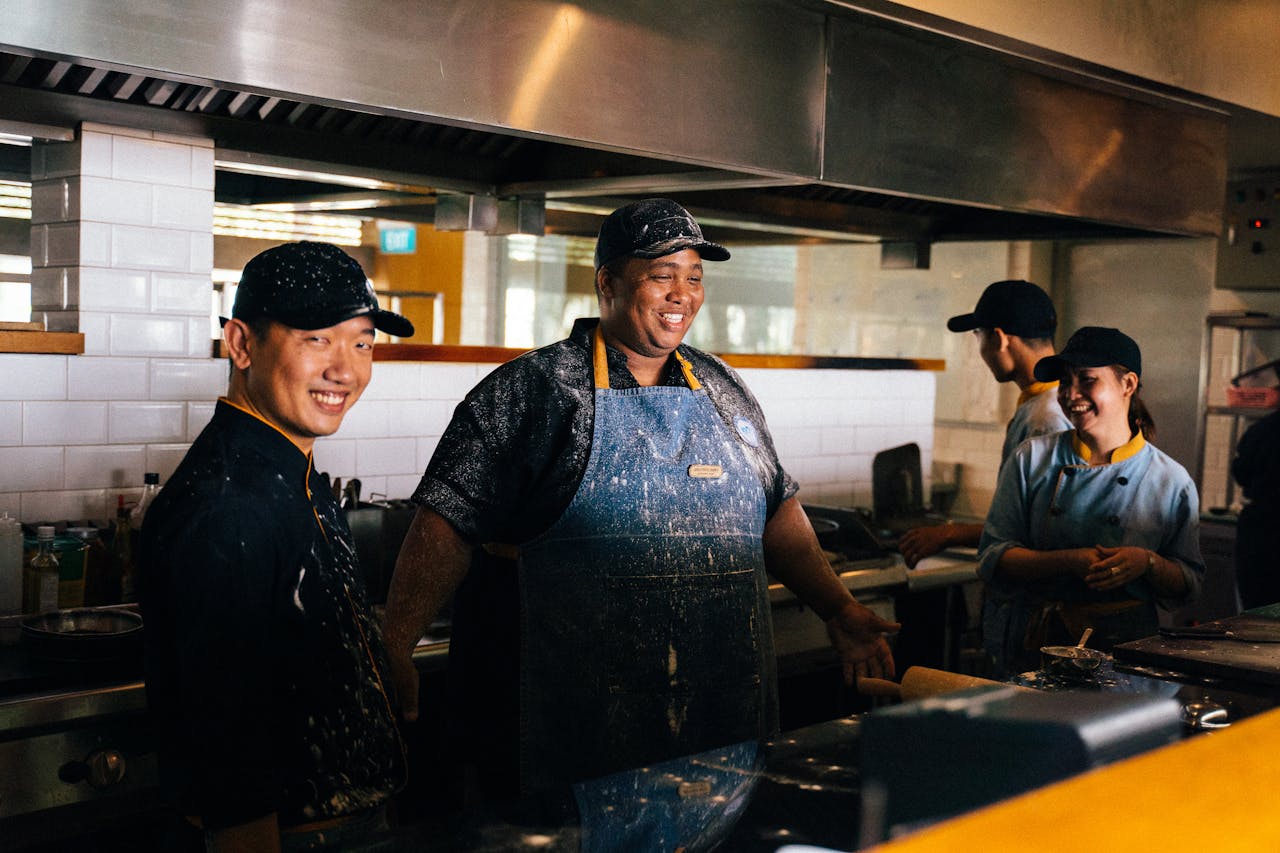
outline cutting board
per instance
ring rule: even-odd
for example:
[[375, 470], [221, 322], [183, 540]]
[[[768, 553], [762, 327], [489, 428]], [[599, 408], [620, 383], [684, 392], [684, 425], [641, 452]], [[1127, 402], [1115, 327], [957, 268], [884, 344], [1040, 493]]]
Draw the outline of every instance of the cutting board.
[[[1177, 671], [1192, 675], [1220, 677], [1260, 684], [1280, 685], [1280, 643], [1253, 643], [1221, 638], [1204, 639], [1154, 636], [1116, 646], [1113, 650], [1114, 658], [1119, 661]], [[1253, 613], [1207, 622], [1207, 626], [1239, 629], [1264, 625], [1275, 626], [1278, 620]]]

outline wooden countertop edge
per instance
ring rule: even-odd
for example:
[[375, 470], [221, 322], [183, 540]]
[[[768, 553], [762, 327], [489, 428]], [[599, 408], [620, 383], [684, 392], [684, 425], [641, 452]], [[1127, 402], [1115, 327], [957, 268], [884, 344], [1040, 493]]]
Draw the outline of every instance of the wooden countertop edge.
[[[945, 370], [946, 362], [940, 359], [859, 357], [753, 354], [717, 354], [734, 368], [881, 370], [915, 370], [939, 372]], [[378, 344], [374, 350], [375, 361], [444, 362], [479, 363], [503, 363], [523, 354], [527, 350], [500, 347], [408, 344]]]
[[1068, 779], [870, 849], [884, 853], [920, 853], [924, 851], [1035, 850], [1044, 853], [1075, 853], [1092, 850], [1151, 850], [1164, 844], [1176, 849], [1243, 850], [1272, 849], [1280, 835], [1280, 813], [1269, 800], [1280, 783], [1280, 708], [1230, 725], [1228, 729], [1194, 737]]
[[77, 332], [14, 331], [0, 331], [0, 354], [84, 354], [84, 334]]

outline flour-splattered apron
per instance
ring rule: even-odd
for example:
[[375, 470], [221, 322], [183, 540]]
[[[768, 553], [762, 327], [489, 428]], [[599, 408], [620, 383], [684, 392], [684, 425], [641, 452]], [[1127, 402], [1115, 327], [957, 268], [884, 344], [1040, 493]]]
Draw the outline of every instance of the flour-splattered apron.
[[594, 338], [595, 414], [592, 448], [583, 479], [569, 507], [550, 529], [521, 548], [519, 579], [521, 606], [521, 783], [526, 791], [583, 779], [768, 735], [776, 729], [774, 658], [762, 540], [766, 511], [763, 489], [736, 436], [724, 424], [685, 360], [676, 353], [690, 387], [609, 388], [604, 346], [598, 329]]

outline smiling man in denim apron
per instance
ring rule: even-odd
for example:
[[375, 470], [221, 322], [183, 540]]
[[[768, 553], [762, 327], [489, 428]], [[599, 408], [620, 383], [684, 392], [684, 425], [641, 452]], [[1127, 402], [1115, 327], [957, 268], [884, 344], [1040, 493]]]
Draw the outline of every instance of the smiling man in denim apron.
[[[414, 496], [420, 508], [402, 549], [388, 600], [386, 635], [405, 717], [417, 715], [417, 678], [409, 656], [414, 643], [457, 588], [449, 665], [463, 687], [450, 712], [466, 721], [457, 738], [468, 762], [487, 772], [518, 755], [520, 790], [527, 792], [777, 733], [778, 719], [766, 567], [825, 620], [847, 675], [892, 675], [893, 661], [882, 633], [898, 628], [857, 603], [831, 570], [795, 495], [798, 487], [781, 468], [759, 405], [725, 363], [682, 343], [703, 301], [703, 262], [728, 260], [728, 250], [707, 241], [689, 213], [671, 200], [649, 199], [618, 209], [602, 224], [595, 261], [600, 320], [577, 321], [568, 339], [522, 356], [495, 371], [461, 402]], [[518, 707], [519, 724], [502, 716]]]

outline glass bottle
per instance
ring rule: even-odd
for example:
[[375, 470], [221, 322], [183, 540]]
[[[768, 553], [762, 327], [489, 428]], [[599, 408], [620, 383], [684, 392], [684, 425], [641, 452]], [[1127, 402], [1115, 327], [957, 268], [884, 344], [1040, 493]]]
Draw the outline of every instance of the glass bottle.
[[6, 513], [0, 519], [0, 616], [13, 615], [21, 612], [23, 603], [23, 535], [20, 523]]
[[[63, 580], [60, 601], [61, 607], [84, 606], [97, 606], [116, 602], [103, 599], [111, 597], [108, 591], [112, 575], [110, 554], [96, 527], [88, 526], [68, 527], [67, 533], [81, 542], [83, 568], [77, 591], [74, 581]], [[119, 577], [115, 576], [115, 586], [118, 599]], [[68, 603], [75, 600], [78, 591], [80, 602], [76, 604]]]
[[130, 523], [135, 534], [141, 531], [143, 522], [147, 511], [160, 490], [160, 478], [157, 472], [145, 472], [144, 477], [144, 485], [141, 497], [130, 513]]
[[52, 525], [42, 525], [37, 528], [37, 551], [27, 564], [24, 575], [24, 613], [33, 614], [41, 614], [56, 611], [58, 607], [59, 577], [59, 563], [53, 549], [55, 529]]
[[134, 577], [133, 543], [129, 509], [125, 503], [123, 495], [119, 495], [112, 544], [112, 554], [120, 579], [119, 601], [130, 602], [136, 600]]

